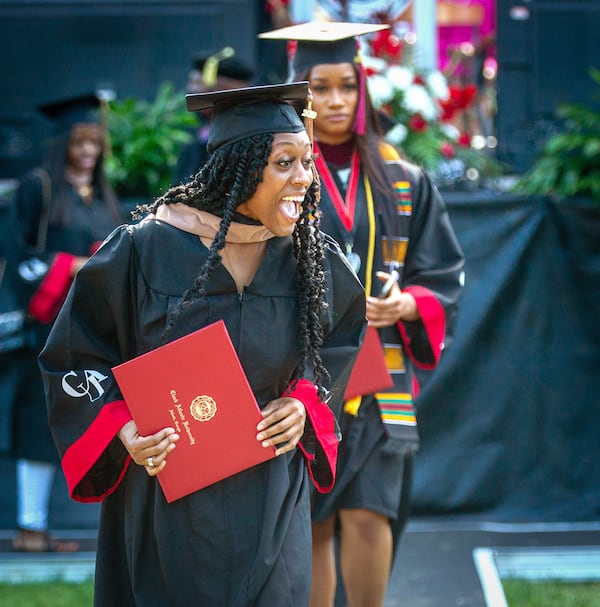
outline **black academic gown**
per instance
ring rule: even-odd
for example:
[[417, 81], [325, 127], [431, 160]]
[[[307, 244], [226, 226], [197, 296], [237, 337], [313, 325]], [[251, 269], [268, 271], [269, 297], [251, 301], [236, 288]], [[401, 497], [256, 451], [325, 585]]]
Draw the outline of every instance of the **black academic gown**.
[[[317, 480], [327, 477], [318, 448], [315, 460], [308, 465], [299, 448], [171, 503], [167, 504], [156, 478], [149, 477], [144, 468], [130, 462], [116, 434], [127, 419], [120, 394], [110, 370], [115, 365], [160, 345], [167, 309], [175, 305], [206, 259], [207, 250], [197, 237], [153, 218], [134, 226], [117, 230], [79, 273], [40, 359], [47, 390], [50, 423], [56, 440], [72, 498], [82, 501], [102, 501], [96, 569], [95, 607], [142, 606], [299, 607], [307, 604], [310, 589], [311, 543], [308, 469]], [[220, 319], [224, 321], [260, 407], [283, 394], [297, 363], [295, 269], [291, 238], [272, 238], [253, 282], [239, 296], [232, 278], [220, 263], [208, 283], [208, 297], [196, 300], [185, 310], [169, 339], [174, 339]], [[332, 376], [330, 405], [339, 409], [341, 396], [364, 329], [364, 293], [332, 242], [327, 246], [328, 308], [322, 316], [326, 335], [322, 356]], [[79, 393], [64, 390], [63, 379], [72, 371], [82, 378]], [[314, 428], [307, 424], [305, 447], [314, 451]]]
[[[70, 283], [70, 267], [73, 256], [89, 256], [94, 249], [119, 224], [100, 199], [96, 197], [87, 205], [71, 187], [66, 192], [67, 220], [60, 224], [49, 222], [46, 234], [46, 241], [40, 256], [47, 264], [47, 271], [40, 275], [30, 290], [39, 303], [43, 299], [41, 306], [44, 317], [40, 318], [30, 311], [32, 322], [30, 327], [32, 335], [31, 348], [17, 353], [19, 371], [16, 375], [14, 418], [14, 453], [16, 457], [58, 464], [56, 449], [48, 427], [44, 391], [37, 361], [37, 357], [47, 338], [54, 316], [67, 293]], [[40, 218], [43, 213], [42, 183], [36, 173], [30, 173], [23, 179], [17, 192], [15, 202], [19, 222], [14, 228], [21, 230], [24, 241], [33, 250], [37, 243]]]

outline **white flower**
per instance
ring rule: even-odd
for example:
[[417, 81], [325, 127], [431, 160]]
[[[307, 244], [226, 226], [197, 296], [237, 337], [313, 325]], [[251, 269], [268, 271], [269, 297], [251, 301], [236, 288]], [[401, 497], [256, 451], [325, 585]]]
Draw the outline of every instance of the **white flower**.
[[408, 112], [412, 114], [420, 114], [426, 121], [432, 121], [436, 119], [438, 115], [438, 110], [436, 106], [425, 88], [421, 85], [416, 84], [410, 86], [405, 92], [404, 105]]
[[434, 97], [439, 100], [448, 100], [450, 93], [446, 78], [439, 70], [434, 70], [427, 75], [426, 80], [427, 85]]
[[387, 71], [387, 76], [397, 90], [402, 91], [406, 90], [412, 83], [414, 78], [414, 75], [411, 69], [403, 66], [393, 65]]
[[386, 139], [391, 143], [396, 146], [401, 146], [405, 139], [408, 133], [408, 130], [406, 126], [402, 124], [396, 124], [393, 128], [386, 133]]
[[379, 74], [385, 72], [388, 66], [387, 62], [383, 59], [375, 57], [368, 55], [363, 55], [362, 59], [362, 63], [365, 68], [371, 71]]
[[460, 136], [460, 131], [455, 126], [450, 123], [441, 123], [440, 126], [441, 131], [450, 138], [457, 141]]
[[382, 75], [378, 74], [373, 74], [367, 80], [367, 86], [369, 94], [374, 105], [377, 109], [383, 104], [389, 102], [392, 98], [394, 93], [394, 89], [389, 79]]

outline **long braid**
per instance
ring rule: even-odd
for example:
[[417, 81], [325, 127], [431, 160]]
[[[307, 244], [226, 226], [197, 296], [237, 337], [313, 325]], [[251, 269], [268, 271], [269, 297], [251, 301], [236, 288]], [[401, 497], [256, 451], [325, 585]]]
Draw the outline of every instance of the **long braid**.
[[[226, 236], [238, 206], [254, 194], [260, 181], [271, 152], [273, 134], [263, 134], [247, 138], [221, 147], [212, 154], [207, 162], [187, 184], [173, 186], [151, 205], [138, 207], [137, 213], [155, 212], [162, 205], [181, 203], [222, 217], [219, 229], [210, 247], [207, 258], [190, 288], [184, 292], [180, 301], [169, 314], [163, 336], [163, 341], [167, 339], [183, 311], [194, 299], [206, 297], [206, 284], [220, 259], [220, 252], [226, 244]], [[294, 254], [297, 261], [298, 340], [300, 359], [292, 380], [296, 381], [303, 376], [307, 364], [311, 365], [318, 390], [323, 394], [323, 383], [329, 375], [322, 362], [319, 349], [323, 341], [322, 313], [325, 306], [325, 298], [322, 239], [319, 229], [318, 205], [319, 191], [318, 177], [309, 188], [301, 214], [293, 234]], [[313, 166], [313, 175], [318, 175]]]
[[[323, 383], [330, 376], [321, 361], [320, 350], [323, 340], [322, 313], [325, 307], [325, 276], [323, 262], [323, 237], [320, 231], [320, 213], [318, 209], [319, 191], [318, 177], [316, 177], [307, 194], [301, 215], [294, 232], [294, 251], [297, 261], [297, 275], [299, 314], [298, 325], [298, 340], [301, 353], [302, 366], [295, 371], [294, 379], [302, 378], [307, 360], [311, 362], [316, 385], [322, 390]], [[312, 173], [317, 176], [315, 168]]]
[[243, 201], [243, 197], [240, 198], [240, 191], [244, 183], [246, 173], [244, 164], [240, 162], [237, 166], [234, 163], [235, 171], [235, 175], [230, 194], [226, 194], [227, 202], [225, 207], [222, 212], [222, 218], [217, 232], [210, 247], [208, 256], [205, 263], [190, 289], [184, 293], [180, 305], [185, 306], [187, 302], [191, 302], [193, 298], [206, 296], [206, 290], [205, 285], [214, 268], [221, 259], [220, 251], [225, 247], [227, 234], [240, 199]]

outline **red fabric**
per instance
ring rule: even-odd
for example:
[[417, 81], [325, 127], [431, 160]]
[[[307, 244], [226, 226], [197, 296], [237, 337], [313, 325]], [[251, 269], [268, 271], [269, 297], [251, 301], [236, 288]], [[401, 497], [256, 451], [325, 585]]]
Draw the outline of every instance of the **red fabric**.
[[366, 85], [366, 75], [364, 66], [362, 60], [357, 66], [359, 74], [359, 96], [357, 105], [353, 130], [356, 135], [365, 135], [366, 131], [366, 100], [365, 100], [367, 92]]
[[409, 286], [402, 290], [411, 294], [415, 299], [420, 318], [427, 334], [432, 354], [434, 359], [433, 363], [427, 363], [417, 359], [411, 349], [410, 339], [407, 333], [403, 322], [399, 321], [397, 324], [406, 346], [406, 351], [415, 364], [420, 368], [429, 370], [435, 368], [439, 361], [443, 347], [443, 342], [446, 330], [446, 317], [444, 308], [432, 292], [424, 287], [416, 286]]
[[335, 481], [337, 457], [339, 441], [336, 432], [335, 418], [330, 408], [318, 398], [317, 390], [314, 384], [306, 379], [298, 381], [294, 390], [286, 391], [285, 395], [298, 399], [305, 405], [307, 415], [312, 425], [317, 440], [325, 456], [331, 477], [331, 483], [322, 486], [315, 477], [313, 471], [313, 465], [316, 465], [316, 459], [314, 454], [308, 452], [300, 441], [299, 447], [306, 458], [309, 475], [316, 489], [321, 493], [327, 493], [333, 488]]
[[91, 256], [99, 249], [102, 244], [103, 241], [95, 241], [90, 247], [90, 251], [89, 255]]
[[114, 486], [101, 495], [83, 497], [76, 494], [76, 487], [99, 459], [108, 445], [125, 423], [133, 419], [124, 400], [119, 400], [105, 405], [98, 416], [83, 435], [66, 451], [62, 459], [62, 466], [66, 479], [70, 497], [76, 501], [85, 502], [100, 502], [117, 488], [124, 475], [131, 460], [129, 456], [126, 460], [124, 467]]
[[413, 399], [417, 399], [415, 398], [419, 395], [420, 389], [420, 385], [416, 376], [417, 375], [413, 375]]
[[338, 217], [347, 231], [352, 231], [355, 217], [355, 212], [356, 194], [358, 186], [360, 173], [360, 159], [356, 149], [352, 152], [351, 169], [346, 193], [343, 199], [338, 189], [334, 179], [324, 158], [321, 153], [319, 145], [315, 142], [314, 147], [316, 154], [315, 164], [319, 174], [322, 183], [329, 195], [336, 211]]
[[354, 138], [352, 138], [340, 144], [329, 144], [322, 142], [318, 143], [319, 152], [321, 153], [328, 164], [332, 164], [338, 167], [345, 167], [350, 166], [355, 146], [355, 142]]
[[289, 0], [266, 0], [265, 5], [265, 9], [268, 14], [271, 14], [275, 9], [281, 5], [285, 7], [287, 7], [289, 3]]
[[58, 253], [54, 258], [53, 262], [48, 272], [42, 281], [38, 289], [29, 302], [28, 313], [40, 323], [46, 324], [54, 320], [65, 298], [72, 281], [71, 271], [75, 257], [65, 253]]

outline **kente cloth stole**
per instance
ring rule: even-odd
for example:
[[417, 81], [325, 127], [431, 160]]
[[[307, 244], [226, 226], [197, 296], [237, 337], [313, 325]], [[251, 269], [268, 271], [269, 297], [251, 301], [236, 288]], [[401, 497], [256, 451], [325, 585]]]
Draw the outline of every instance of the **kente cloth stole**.
[[[419, 440], [416, 417], [411, 390], [412, 374], [407, 375], [401, 343], [386, 343], [385, 336], [397, 331], [380, 331], [387, 366], [395, 385], [388, 391], [374, 394], [379, 407], [381, 419], [388, 437], [402, 444], [402, 450], [413, 451], [418, 450]], [[368, 177], [364, 177], [369, 223], [369, 245], [367, 259], [365, 289], [367, 297], [371, 294], [374, 259], [375, 237], [376, 228], [373, 196]], [[411, 185], [406, 174], [404, 179], [399, 179], [397, 174], [392, 182], [396, 212], [402, 225], [408, 225], [412, 211], [412, 198]], [[403, 236], [387, 238], [388, 255], [384, 254], [385, 271], [397, 270], [402, 275], [408, 241], [407, 232]], [[344, 409], [348, 414], [357, 415], [362, 399], [358, 397], [345, 403]], [[386, 146], [383, 155], [386, 160], [400, 160], [394, 148]]]
[[[404, 357], [404, 353], [400, 344], [386, 343], [386, 334], [391, 335], [392, 331], [380, 331], [382, 339], [387, 367], [394, 381], [394, 387], [387, 391], [375, 394], [384, 428], [388, 437], [401, 444], [404, 451], [417, 452], [419, 444], [419, 437], [417, 423], [412, 394], [412, 374], [407, 374]], [[407, 225], [412, 214], [412, 196], [410, 180], [406, 177], [392, 182], [396, 212], [401, 224]], [[393, 267], [402, 274], [408, 242], [407, 233], [401, 236], [388, 238], [384, 248], [389, 251], [384, 262], [388, 271]], [[397, 160], [393, 157], [389, 160]]]

